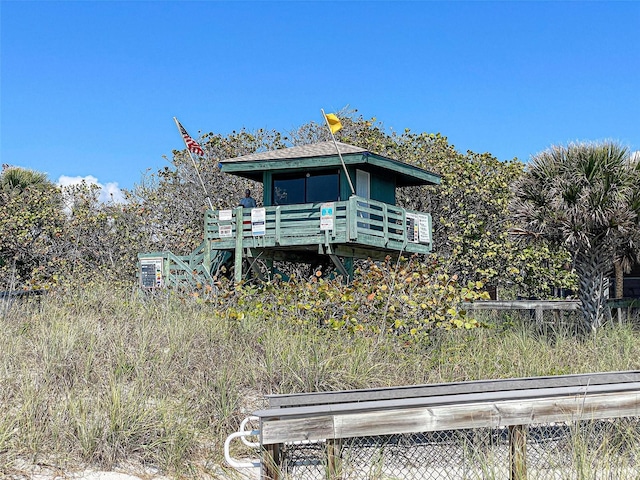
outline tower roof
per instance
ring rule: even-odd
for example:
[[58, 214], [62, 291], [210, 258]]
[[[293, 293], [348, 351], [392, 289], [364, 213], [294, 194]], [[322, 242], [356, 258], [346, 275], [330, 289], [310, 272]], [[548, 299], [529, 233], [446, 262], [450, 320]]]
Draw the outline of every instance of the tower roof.
[[[297, 146], [275, 150], [250, 154], [221, 161], [222, 171], [261, 182], [263, 171], [290, 171], [328, 168], [341, 166], [341, 160], [337, 153], [335, 144], [331, 141]], [[337, 141], [337, 146], [345, 164], [356, 166], [369, 164], [376, 169], [395, 173], [398, 187], [421, 185], [432, 185], [440, 183], [440, 176], [415, 166], [379, 155], [362, 148]]]

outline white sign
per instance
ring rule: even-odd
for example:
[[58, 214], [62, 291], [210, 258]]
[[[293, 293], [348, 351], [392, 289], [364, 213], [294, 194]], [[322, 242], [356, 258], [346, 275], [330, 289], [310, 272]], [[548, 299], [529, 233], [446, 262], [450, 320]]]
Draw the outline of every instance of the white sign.
[[406, 215], [407, 241], [415, 243], [430, 243], [431, 240], [430, 235], [430, 227], [429, 229], [430, 221], [428, 215], [408, 213]]
[[419, 241], [422, 243], [428, 243], [431, 241], [430, 236], [429, 221], [429, 217], [426, 215], [418, 215], [418, 221]]
[[251, 210], [251, 214], [252, 236], [262, 236], [266, 235], [266, 212], [265, 208], [254, 208]]
[[334, 218], [335, 206], [333, 202], [321, 204], [320, 211], [320, 229], [321, 231], [334, 229]]
[[232, 219], [232, 210], [220, 210], [218, 220], [221, 221], [231, 221]]
[[155, 258], [146, 258], [140, 260], [140, 280], [142, 288], [154, 288], [163, 286], [162, 269], [163, 271], [163, 258], [159, 257]]
[[233, 237], [232, 226], [233, 225], [220, 225], [219, 228], [219, 237], [222, 238], [228, 238]]

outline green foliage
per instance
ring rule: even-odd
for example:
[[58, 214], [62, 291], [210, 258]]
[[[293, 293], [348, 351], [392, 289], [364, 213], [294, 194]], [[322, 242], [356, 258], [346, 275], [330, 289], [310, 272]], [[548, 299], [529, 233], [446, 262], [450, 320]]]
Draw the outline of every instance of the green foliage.
[[258, 289], [252, 287], [239, 290], [237, 306], [228, 310], [230, 318], [242, 318], [246, 315], [254, 315], [270, 320], [283, 317], [290, 318], [297, 324], [323, 326], [336, 330], [367, 335], [382, 335], [391, 334], [413, 342], [427, 337], [434, 329], [471, 329], [480, 325], [475, 319], [468, 317], [461, 302], [488, 298], [488, 294], [483, 290], [484, 283], [480, 281], [459, 285], [457, 276], [442, 272], [434, 256], [426, 263], [414, 259], [401, 259], [395, 264], [388, 260], [382, 264], [368, 262], [358, 270], [351, 285], [345, 286], [340, 279], [330, 280], [315, 275], [311, 280], [295, 278], [288, 282], [269, 283]]
[[[55, 277], [73, 275], [85, 278], [95, 275], [118, 278], [134, 278], [137, 253], [169, 250], [179, 255], [191, 253], [203, 240], [203, 216], [208, 205], [193, 163], [194, 159], [215, 209], [236, 206], [242, 191], [249, 187], [257, 198], [261, 198], [261, 185], [233, 175], [221, 174], [217, 161], [259, 151], [270, 150], [329, 139], [326, 127], [321, 123], [310, 122], [286, 134], [271, 130], [235, 131], [225, 136], [210, 132], [202, 135], [200, 139], [207, 158], [192, 159], [185, 150], [175, 151], [169, 165], [157, 172], [146, 174], [131, 192], [125, 192], [126, 204], [99, 203], [94, 187], [85, 185], [68, 188], [64, 196], [66, 204], [41, 212], [59, 230], [42, 236], [39, 241], [47, 247], [28, 242], [24, 243], [35, 258], [23, 261], [17, 274], [12, 264], [17, 257], [9, 246], [0, 255], [0, 268], [4, 268], [1, 281], [8, 286], [12, 277], [15, 285], [56, 283]], [[343, 126], [338, 139], [440, 174], [443, 182], [439, 186], [402, 188], [397, 191], [397, 203], [407, 208], [431, 213], [434, 220], [435, 251], [442, 272], [463, 284], [479, 281], [527, 296], [549, 296], [549, 286], [562, 287], [573, 286], [571, 273], [561, 267], [566, 263], [566, 251], [550, 244], [549, 248], [537, 249], [522, 244], [510, 233], [514, 232], [509, 207], [512, 197], [511, 185], [522, 176], [525, 165], [517, 160], [501, 161], [488, 154], [460, 153], [440, 133], [415, 133], [407, 129], [401, 132], [389, 129], [374, 118], [366, 119], [353, 110], [339, 112]], [[7, 211], [5, 230], [11, 236], [10, 218], [28, 207], [16, 200], [11, 211]], [[26, 235], [35, 231], [27, 225], [22, 232]]]
[[[344, 128], [338, 132], [339, 140], [365, 148], [382, 155], [414, 165], [441, 175], [441, 184], [436, 186], [403, 188], [397, 191], [397, 202], [406, 208], [432, 213], [435, 244], [434, 251], [439, 256], [442, 267], [449, 275], [457, 275], [462, 283], [480, 280], [495, 286], [507, 287], [522, 295], [547, 297], [550, 293], [550, 287], [574, 287], [573, 279], [567, 271], [556, 266], [566, 263], [566, 251], [556, 248], [532, 249], [522, 245], [511, 233], [513, 226], [509, 205], [512, 199], [511, 186], [523, 175], [525, 164], [517, 160], [501, 161], [487, 153], [479, 154], [469, 151], [462, 155], [439, 133], [415, 133], [407, 129], [400, 133], [393, 130], [387, 134], [384, 125], [375, 119], [365, 119], [354, 111], [342, 111], [340, 117]], [[295, 143], [309, 143], [328, 139], [325, 126], [312, 122], [289, 134]]]
[[507, 272], [513, 283], [513, 288], [517, 294], [523, 297], [543, 299], [555, 296], [554, 289], [576, 290], [576, 276], [574, 271], [571, 267], [571, 257], [566, 250], [542, 240], [534, 245], [523, 243], [516, 244], [512, 242], [508, 243], [512, 250], [502, 253], [507, 261]]
[[46, 174], [32, 170], [16, 167], [12, 167], [7, 165], [3, 165], [3, 169], [0, 175], [0, 189], [6, 192], [13, 191], [22, 192], [30, 188], [44, 188], [52, 186], [51, 182], [47, 178]]
[[627, 149], [615, 143], [588, 143], [552, 147], [533, 158], [526, 176], [516, 186], [516, 198], [514, 204], [516, 218], [530, 231], [566, 245], [574, 251], [588, 250], [591, 245], [616, 246], [636, 221], [637, 212], [632, 204], [637, 187], [634, 167]]
[[86, 278], [100, 276], [109, 279], [131, 279], [135, 273], [137, 257], [140, 248], [146, 244], [145, 237], [150, 234], [145, 230], [139, 214], [140, 207], [131, 202], [120, 204], [112, 202], [103, 203], [98, 201], [99, 186], [83, 183], [66, 187], [63, 191], [65, 202], [66, 219], [63, 234], [56, 253], [63, 267], [60, 274]]
[[[59, 189], [47, 181], [31, 185], [0, 189], [0, 289], [36, 289], [54, 286], [67, 276], [82, 281], [98, 276], [106, 278], [132, 278], [135, 273], [137, 253], [148, 244], [144, 239], [151, 234], [146, 230], [139, 214], [140, 207], [132, 203], [118, 204], [112, 202], [102, 203], [98, 201], [99, 190], [97, 186], [84, 183]], [[3, 172], [3, 176], [18, 169], [12, 168]]]
[[271, 150], [284, 147], [286, 139], [278, 132], [261, 129], [253, 133], [243, 130], [226, 135], [207, 133], [201, 136], [201, 142], [206, 153], [206, 158], [192, 158], [186, 150], [174, 151], [171, 166], [167, 166], [155, 173], [148, 173], [128, 196], [128, 201], [139, 209], [142, 226], [148, 233], [148, 251], [158, 251], [169, 250], [179, 254], [187, 254], [202, 242], [203, 218], [205, 211], [209, 206], [198, 176], [199, 172], [213, 206], [217, 209], [236, 207], [246, 188], [252, 190], [254, 198], [260, 199], [262, 195], [262, 185], [236, 176], [222, 174], [218, 166], [218, 161], [264, 150]]
[[64, 219], [60, 206], [60, 191], [48, 181], [44, 181], [42, 176], [30, 171], [16, 168], [4, 169], [0, 178], [0, 253], [0, 283], [10, 288], [29, 282], [36, 286], [41, 278], [47, 278], [51, 275], [50, 269], [51, 252], [56, 241], [62, 234]]

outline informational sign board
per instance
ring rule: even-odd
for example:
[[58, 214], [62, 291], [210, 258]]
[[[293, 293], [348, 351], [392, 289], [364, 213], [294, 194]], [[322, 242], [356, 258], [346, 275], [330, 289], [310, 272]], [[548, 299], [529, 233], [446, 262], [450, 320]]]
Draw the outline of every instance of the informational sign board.
[[221, 238], [229, 238], [233, 237], [233, 234], [232, 225], [219, 225], [218, 230], [220, 239]]
[[163, 286], [163, 279], [162, 275], [163, 267], [163, 258], [159, 257], [155, 257], [151, 258], [145, 258], [140, 260], [140, 280], [142, 288], [158, 288]]
[[251, 210], [251, 214], [252, 236], [262, 236], [266, 235], [266, 212], [265, 208], [254, 208]]
[[420, 243], [430, 243], [431, 240], [430, 235], [429, 220], [429, 216], [420, 214], [418, 217], [418, 223], [419, 239]]
[[406, 219], [407, 241], [414, 243], [419, 243], [419, 222], [418, 215], [413, 214], [409, 213], [406, 213]]
[[334, 230], [334, 222], [335, 206], [334, 202], [330, 202], [321, 204], [320, 211], [320, 230]]
[[219, 211], [218, 220], [221, 221], [231, 221], [232, 219], [232, 210], [221, 210]]
[[430, 243], [431, 239], [430, 240], [429, 215], [406, 213], [407, 241], [414, 243]]

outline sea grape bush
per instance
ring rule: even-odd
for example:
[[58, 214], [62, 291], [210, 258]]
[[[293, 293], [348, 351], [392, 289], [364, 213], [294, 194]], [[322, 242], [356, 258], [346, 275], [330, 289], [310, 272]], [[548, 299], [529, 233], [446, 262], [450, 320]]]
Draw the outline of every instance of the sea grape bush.
[[258, 287], [242, 287], [231, 297], [233, 301], [225, 308], [230, 319], [243, 319], [247, 315], [261, 317], [266, 321], [287, 319], [294, 324], [327, 328], [352, 334], [371, 335], [393, 334], [407, 340], [416, 340], [426, 337], [435, 329], [471, 329], [480, 326], [479, 322], [468, 315], [464, 307], [464, 302], [490, 298], [481, 281], [460, 284], [456, 275], [451, 276], [442, 269], [434, 256], [422, 261], [417, 258], [402, 258], [394, 263], [389, 257], [383, 262], [368, 261], [356, 270], [354, 281], [346, 286], [340, 277], [332, 279], [314, 275], [310, 280], [306, 278], [294, 278], [287, 282], [271, 282]]

